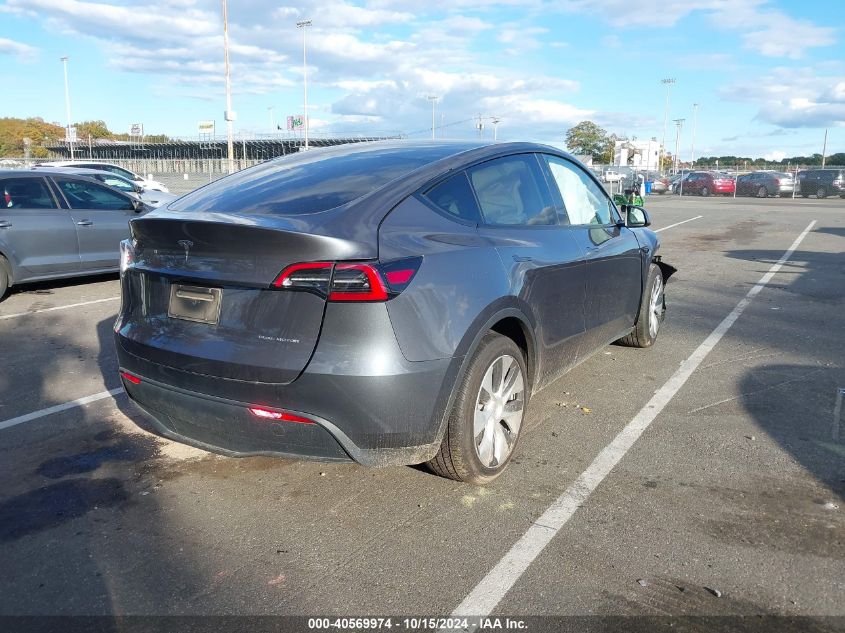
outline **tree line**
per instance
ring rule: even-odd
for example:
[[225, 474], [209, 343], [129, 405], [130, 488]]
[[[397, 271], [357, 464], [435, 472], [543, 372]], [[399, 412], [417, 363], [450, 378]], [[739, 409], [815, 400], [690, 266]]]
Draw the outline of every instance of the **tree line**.
[[[611, 164], [613, 160], [614, 146], [617, 141], [628, 140], [627, 137], [609, 133], [594, 122], [588, 120], [581, 122], [567, 130], [565, 137], [566, 146], [573, 154], [589, 156], [598, 164]], [[701, 167], [717, 165], [728, 167], [735, 166], [761, 167], [774, 165], [811, 166], [820, 166], [822, 162], [822, 154], [814, 154], [810, 156], [796, 156], [783, 158], [779, 161], [767, 160], [761, 157], [755, 158], [730, 155], [700, 157], [691, 165]], [[824, 161], [826, 165], [845, 166], [845, 153], [839, 152], [827, 156]], [[670, 152], [664, 152], [664, 168], [672, 164], [672, 156]], [[685, 161], [684, 166], [690, 166]]]
[[[47, 122], [39, 117], [21, 118], [5, 117], [0, 119], [0, 157], [23, 157], [25, 153], [25, 139], [29, 139], [31, 156], [35, 158], [43, 158], [48, 156], [48, 151], [45, 146], [63, 141], [65, 137], [65, 128], [61, 124]], [[76, 122], [78, 145], [82, 146], [87, 145], [89, 138], [93, 141], [103, 140], [118, 141], [130, 141], [129, 135], [112, 132], [104, 121], [99, 120]], [[154, 136], [145, 136], [146, 142], [164, 142], [170, 139], [162, 134]]]

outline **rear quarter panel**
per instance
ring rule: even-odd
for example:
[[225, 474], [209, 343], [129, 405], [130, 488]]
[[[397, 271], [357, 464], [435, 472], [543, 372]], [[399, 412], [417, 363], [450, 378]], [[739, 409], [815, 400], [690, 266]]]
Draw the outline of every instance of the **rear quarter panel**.
[[475, 338], [473, 330], [486, 314], [510, 307], [519, 307], [517, 297], [511, 297], [505, 271], [498, 254], [491, 243], [479, 235], [474, 225], [460, 224], [441, 215], [413, 195], [398, 205], [382, 223], [379, 234], [379, 258], [383, 261], [421, 255], [424, 261], [408, 288], [387, 304], [390, 319], [403, 354], [408, 360], [417, 361], [441, 359], [465, 353], [466, 339]]

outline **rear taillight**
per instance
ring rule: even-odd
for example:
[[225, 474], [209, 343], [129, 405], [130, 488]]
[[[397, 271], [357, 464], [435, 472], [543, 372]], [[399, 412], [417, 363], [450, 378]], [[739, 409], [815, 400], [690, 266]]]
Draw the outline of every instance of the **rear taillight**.
[[310, 262], [290, 265], [278, 276], [273, 285], [279, 288], [306, 290], [313, 290], [325, 294], [328, 290], [328, 286], [331, 276], [333, 266], [332, 262]]
[[387, 289], [379, 271], [369, 264], [337, 264], [332, 278], [331, 287], [328, 299], [332, 301], [384, 301], [388, 299]]
[[274, 287], [282, 289], [311, 291], [321, 295], [334, 302], [363, 302], [384, 301], [401, 292], [408, 286], [419, 268], [422, 258], [410, 258], [382, 264], [315, 262], [294, 264], [286, 268], [273, 283]]

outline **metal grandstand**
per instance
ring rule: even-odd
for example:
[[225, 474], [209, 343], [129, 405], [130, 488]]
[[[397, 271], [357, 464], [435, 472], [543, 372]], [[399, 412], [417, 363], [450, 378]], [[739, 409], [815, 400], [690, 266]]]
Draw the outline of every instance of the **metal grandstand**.
[[[97, 160], [123, 161], [128, 160], [193, 160], [222, 159], [227, 157], [227, 141], [216, 137], [208, 140], [169, 139], [165, 141], [148, 142], [142, 141], [97, 141], [89, 145], [83, 142], [74, 144], [75, 157]], [[298, 152], [304, 144], [302, 138], [235, 138], [233, 145], [235, 160], [265, 160], [279, 156]], [[351, 143], [368, 142], [400, 138], [383, 136], [385, 137], [341, 137], [309, 138], [310, 147], [323, 147]], [[64, 142], [56, 142], [45, 147], [55, 158], [70, 158], [70, 145]]]

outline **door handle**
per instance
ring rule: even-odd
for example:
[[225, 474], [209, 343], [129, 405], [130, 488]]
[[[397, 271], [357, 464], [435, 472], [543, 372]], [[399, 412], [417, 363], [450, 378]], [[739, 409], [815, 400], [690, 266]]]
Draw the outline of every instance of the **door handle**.
[[0, 220], [0, 228], [10, 228], [12, 227], [12, 223], [8, 221], [2, 220]]
[[513, 260], [516, 262], [526, 262], [533, 261], [533, 257], [529, 256], [525, 256], [513, 255]]
[[80, 226], [89, 226], [93, 225], [93, 221], [85, 219], [83, 220], [77, 221], [76, 224]]

